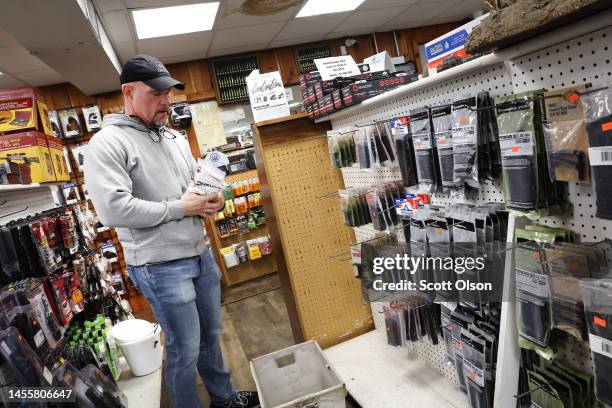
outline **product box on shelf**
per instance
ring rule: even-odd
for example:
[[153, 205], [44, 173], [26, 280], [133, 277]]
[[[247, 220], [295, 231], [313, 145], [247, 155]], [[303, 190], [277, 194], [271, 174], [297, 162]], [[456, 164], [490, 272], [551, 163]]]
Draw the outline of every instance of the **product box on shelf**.
[[53, 130], [49, 118], [47, 105], [45, 99], [36, 88], [27, 87], [0, 90], [0, 133], [5, 133], [22, 132], [30, 129], [39, 131], [46, 134], [53, 134]]
[[56, 181], [56, 178], [51, 155], [45, 135], [39, 132], [32, 131], [5, 135], [0, 136], [0, 158], [5, 159], [10, 159], [16, 162], [29, 164], [31, 172], [31, 181], [35, 183]]
[[314, 91], [314, 86], [310, 86], [304, 91], [303, 96], [305, 106], [306, 105], [311, 105], [315, 103], [316, 99], [315, 90]]
[[313, 105], [309, 105], [305, 106], [305, 107], [307, 114], [308, 112], [309, 118], [309, 119], [313, 120], [314, 118], [314, 109]]
[[319, 105], [320, 109], [320, 114], [323, 115], [333, 112], [335, 109], [334, 110], [333, 98], [331, 94], [329, 94], [318, 100]]
[[341, 91], [343, 105], [348, 106], [371, 98], [393, 89], [397, 87], [408, 83], [408, 77], [401, 75], [403, 76], [393, 76], [388, 78], [363, 82], [355, 83], [345, 87]]
[[321, 99], [325, 96], [332, 93], [336, 88], [336, 81], [332, 80], [327, 80], [329, 81], [318, 81], [314, 83], [314, 89], [315, 95], [317, 99]]
[[465, 52], [465, 44], [471, 31], [489, 14], [487, 13], [429, 42], [425, 44], [425, 48], [427, 61], [427, 66], [430, 74], [435, 73], [442, 64], [446, 58], [466, 58], [470, 56]]
[[343, 104], [342, 103], [342, 98], [340, 89], [335, 89], [332, 93], [331, 95], [333, 100], [333, 104], [334, 110], [338, 110], [342, 108]]
[[65, 154], [64, 153], [63, 145], [61, 143], [60, 139], [54, 136], [46, 135], [47, 144], [53, 165], [55, 176], [57, 181], [70, 181], [69, 167], [69, 163], [67, 163]]
[[299, 78], [299, 83], [301, 91], [304, 93], [308, 87], [313, 86], [315, 82], [319, 81], [321, 80], [321, 76], [319, 72], [317, 71], [313, 71], [300, 75]]

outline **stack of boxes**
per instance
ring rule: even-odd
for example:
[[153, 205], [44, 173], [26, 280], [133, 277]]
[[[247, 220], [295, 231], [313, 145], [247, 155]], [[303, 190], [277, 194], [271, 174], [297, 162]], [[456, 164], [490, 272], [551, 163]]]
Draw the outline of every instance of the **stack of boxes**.
[[61, 142], [54, 135], [48, 115], [48, 110], [45, 100], [37, 89], [28, 87], [0, 90], [0, 184], [24, 184], [63, 181], [68, 181], [70, 178]]
[[342, 77], [324, 81], [318, 71], [314, 71], [301, 75], [299, 81], [303, 96], [305, 108], [311, 119], [315, 119], [354, 104], [381, 94], [399, 86], [416, 80], [417, 76], [407, 76], [402, 72], [391, 73], [388, 71], [370, 72], [368, 64], [358, 64], [361, 74], [353, 77]]

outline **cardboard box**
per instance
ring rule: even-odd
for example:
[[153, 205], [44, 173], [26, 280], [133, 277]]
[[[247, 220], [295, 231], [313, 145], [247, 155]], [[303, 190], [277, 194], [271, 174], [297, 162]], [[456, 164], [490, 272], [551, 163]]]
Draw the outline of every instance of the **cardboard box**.
[[69, 165], [66, 161], [66, 157], [60, 139], [54, 136], [46, 135], [46, 139], [54, 169], [55, 176], [57, 181], [70, 181]]
[[32, 183], [51, 182], [56, 181], [55, 173], [51, 156], [45, 135], [36, 131], [29, 131], [21, 133], [4, 135], [0, 136], [0, 158], [15, 158], [16, 163], [22, 163], [25, 161], [30, 163], [31, 179]]
[[0, 90], [0, 133], [12, 133], [23, 132], [27, 130], [35, 130], [47, 134], [53, 134], [53, 130], [48, 115], [48, 110], [46, 102], [40, 93], [36, 88], [27, 87]]
[[316, 101], [316, 97], [314, 89], [314, 86], [310, 86], [304, 91], [303, 95], [304, 99], [304, 104], [307, 105], [311, 105], [315, 103]]
[[314, 107], [312, 105], [308, 105], [305, 107], [307, 114], [308, 112], [309, 119], [313, 120], [314, 118]]
[[315, 95], [317, 99], [321, 99], [325, 96], [331, 94], [336, 88], [336, 83], [333, 79], [329, 81], [319, 81], [315, 82], [314, 87], [314, 89]]
[[300, 89], [301, 89], [303, 93], [304, 93], [307, 88], [314, 85], [314, 83], [321, 80], [321, 76], [319, 72], [320, 71], [313, 71], [300, 75], [299, 80]]
[[333, 101], [334, 110], [338, 110], [342, 108], [343, 104], [342, 103], [342, 99], [341, 92], [339, 89], [335, 89], [331, 94]]
[[334, 111], [333, 97], [330, 93], [329, 95], [325, 95], [323, 98], [318, 100], [321, 115], [325, 115], [330, 113]]
[[341, 90], [342, 96], [342, 102], [345, 107], [368, 99], [388, 91], [397, 87], [408, 83], [408, 76], [396, 76], [383, 79], [363, 82], [361, 83], [355, 83], [345, 87]]
[[469, 35], [475, 26], [480, 24], [481, 20], [489, 15], [487, 13], [453, 30], [448, 33], [433, 40], [425, 44], [428, 72], [432, 74], [436, 73], [439, 66], [443, 64], [444, 59], [448, 57], [463, 58], [469, 57], [464, 48]]

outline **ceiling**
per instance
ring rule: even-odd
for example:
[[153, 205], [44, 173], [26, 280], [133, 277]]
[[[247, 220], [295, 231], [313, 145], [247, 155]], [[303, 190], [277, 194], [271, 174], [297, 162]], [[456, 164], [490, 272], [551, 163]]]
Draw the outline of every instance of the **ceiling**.
[[[137, 53], [146, 53], [156, 56], [165, 63], [171, 63], [265, 49], [361, 34], [388, 31], [457, 21], [471, 17], [474, 12], [484, 8], [484, 0], [366, 0], [354, 11], [294, 19], [304, 2], [271, 15], [246, 15], [239, 11], [244, 0], [222, 0], [213, 29], [209, 31], [138, 40], [130, 11], [143, 8], [160, 7], [203, 2], [207, 0], [86, 0], [92, 2], [118, 60], [123, 63]], [[74, 43], [75, 39], [69, 37], [76, 24], [54, 25], [55, 30], [64, 30], [64, 36], [57, 36], [62, 40], [53, 42], [40, 38], [36, 39], [25, 35], [22, 28], [29, 19], [33, 8], [43, 8], [49, 4], [42, 0], [21, 0], [15, 3], [34, 3], [28, 10], [24, 5], [11, 16], [0, 17], [0, 73], [0, 88], [24, 85], [40, 86], [69, 81], [87, 93], [105, 90], [113, 80], [118, 84], [118, 74], [104, 53], [94, 54], [92, 50], [81, 53], [80, 59], [86, 58], [88, 67], [104, 65], [104, 76], [98, 73], [85, 77], [61, 64], [62, 55], [58, 55], [57, 48], [61, 48], [64, 43]], [[77, 0], [52, 1], [54, 14], [67, 14], [62, 8], [70, 8], [70, 14], [75, 20], [74, 4]], [[107, 83], [103, 86], [93, 87], [84, 84], [93, 77]], [[54, 57], [43, 58], [50, 48], [56, 48]], [[250, 3], [269, 3], [273, 0], [245, 0]], [[50, 11], [45, 10], [40, 16], [48, 15]], [[73, 80], [73, 76], [79, 76], [77, 83]], [[38, 33], [43, 36], [43, 31], [33, 30]]]

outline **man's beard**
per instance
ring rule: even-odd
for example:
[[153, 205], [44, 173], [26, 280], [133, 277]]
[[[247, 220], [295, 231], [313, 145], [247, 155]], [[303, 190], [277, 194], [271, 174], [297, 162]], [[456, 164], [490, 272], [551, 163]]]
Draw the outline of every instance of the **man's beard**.
[[168, 115], [164, 115], [162, 119], [158, 119], [154, 117], [153, 121], [152, 122], [153, 125], [158, 128], [160, 127], [167, 126], [168, 124]]

